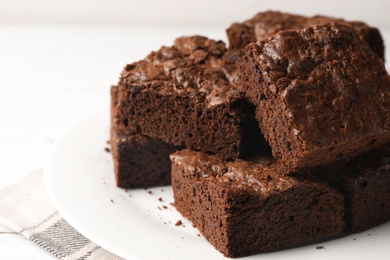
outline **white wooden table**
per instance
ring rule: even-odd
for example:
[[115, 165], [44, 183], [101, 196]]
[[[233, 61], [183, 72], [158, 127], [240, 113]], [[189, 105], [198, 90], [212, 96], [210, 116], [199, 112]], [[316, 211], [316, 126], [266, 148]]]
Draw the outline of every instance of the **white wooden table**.
[[[142, 58], [152, 50], [158, 49], [162, 44], [171, 45], [174, 38], [182, 35], [201, 34], [219, 39], [226, 40], [224, 28], [176, 28], [97, 26], [0, 25], [0, 188], [9, 185], [43, 165], [53, 143], [60, 137], [62, 133], [83, 118], [103, 107], [109, 105], [109, 86], [117, 82], [120, 72], [125, 64]], [[6, 228], [0, 226], [0, 259], [54, 259], [51, 255], [30, 241]], [[386, 30], [384, 34], [388, 46], [390, 42], [390, 34]]]

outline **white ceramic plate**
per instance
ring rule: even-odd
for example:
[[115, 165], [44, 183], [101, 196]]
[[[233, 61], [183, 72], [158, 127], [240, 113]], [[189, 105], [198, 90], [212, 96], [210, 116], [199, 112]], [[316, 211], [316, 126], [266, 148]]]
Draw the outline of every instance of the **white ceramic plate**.
[[[150, 189], [125, 190], [117, 188], [115, 184], [111, 154], [105, 151], [109, 137], [109, 115], [107, 109], [90, 118], [73, 129], [57, 142], [45, 168], [45, 180], [49, 196], [57, 209], [69, 223], [85, 236], [102, 247], [124, 258], [137, 260], [162, 259], [194, 260], [205, 259], [226, 259], [207, 242], [191, 224], [179, 214], [171, 204], [173, 200], [171, 187], [162, 187]], [[244, 258], [265, 260], [272, 259], [281, 259], [298, 260], [309, 259], [387, 259], [390, 255], [390, 222], [367, 231], [332, 240], [267, 254], [261, 254]], [[183, 225], [179, 226], [175, 225], [178, 220], [182, 220]]]

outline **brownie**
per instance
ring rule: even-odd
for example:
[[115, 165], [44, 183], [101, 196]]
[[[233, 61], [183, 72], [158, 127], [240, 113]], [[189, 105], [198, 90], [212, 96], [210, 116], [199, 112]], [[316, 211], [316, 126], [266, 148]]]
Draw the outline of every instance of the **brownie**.
[[[123, 188], [144, 188], [157, 186], [170, 185], [171, 181], [171, 163], [168, 155], [179, 149], [164, 142], [157, 138], [153, 138], [140, 134], [123, 134], [117, 129], [113, 120], [111, 122], [111, 143], [116, 181], [117, 186]], [[111, 115], [114, 111], [118, 93], [118, 87], [111, 87]]]
[[318, 171], [317, 174], [321, 177], [329, 181], [345, 195], [346, 224], [348, 232], [360, 232], [390, 220], [390, 143], [380, 148], [358, 158], [351, 160], [346, 164], [341, 167], [334, 165], [328, 166], [326, 170]]
[[226, 51], [225, 44], [220, 41], [216, 41], [200, 36], [190, 36], [176, 39], [172, 47], [163, 47], [158, 51], [150, 53], [145, 59], [126, 66], [121, 74], [118, 105], [116, 109], [116, 120], [118, 127], [123, 133], [130, 134], [141, 133], [160, 140], [175, 146], [182, 146], [196, 150], [217, 154], [225, 159], [232, 159], [249, 156], [260, 151], [261, 147], [266, 147], [254, 115], [255, 107], [244, 99], [237, 89], [238, 73], [237, 65], [242, 59], [242, 52]]
[[334, 236], [344, 232], [344, 197], [338, 191], [327, 184], [307, 175], [299, 176], [284, 176], [278, 172], [273, 159], [263, 157], [252, 161], [239, 160], [228, 162], [222, 160], [214, 155], [210, 155], [185, 149], [171, 155], [172, 165], [172, 184], [174, 195], [174, 205], [181, 214], [192, 222], [212, 245], [226, 257], [238, 257], [285, 248], [309, 240]]
[[233, 23], [227, 30], [227, 34], [229, 42], [229, 48], [234, 49], [241, 49], [246, 47], [249, 43], [264, 40], [280, 31], [291, 30], [299, 30], [308, 27], [325, 24], [333, 22], [350, 25], [354, 27], [358, 32], [361, 38], [365, 40], [370, 46], [374, 53], [375, 53], [384, 61], [384, 43], [381, 35], [378, 29], [370, 26], [362, 22], [354, 21], [347, 21], [343, 19], [339, 19], [323, 16], [316, 15], [318, 16], [309, 17], [273, 11], [268, 11], [266, 12], [259, 13], [252, 18], [241, 23]]
[[383, 63], [359, 37], [354, 29], [350, 26], [334, 23], [312, 27], [297, 31], [282, 31], [264, 41], [249, 44], [246, 48], [244, 63], [242, 67], [244, 84], [242, 85], [247, 97], [256, 107], [256, 116], [266, 139], [271, 146], [274, 157], [280, 161], [281, 168], [287, 173], [330, 163], [347, 158], [353, 157], [380, 146], [390, 141], [390, 79]]

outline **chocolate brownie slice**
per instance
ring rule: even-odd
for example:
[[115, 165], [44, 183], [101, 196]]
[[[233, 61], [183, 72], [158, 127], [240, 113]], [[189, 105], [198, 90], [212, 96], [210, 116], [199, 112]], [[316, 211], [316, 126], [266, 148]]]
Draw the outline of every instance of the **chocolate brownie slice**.
[[238, 257], [280, 249], [312, 239], [334, 236], [344, 232], [344, 197], [335, 189], [307, 175], [294, 177], [284, 176], [277, 171], [274, 160], [267, 158], [260, 158], [255, 161], [249, 161], [239, 160], [231, 162], [226, 162], [215, 156], [185, 149], [171, 155], [172, 165], [172, 184], [174, 195], [174, 205], [180, 213], [191, 221], [214, 247], [227, 257]]
[[[144, 188], [157, 186], [170, 185], [171, 181], [171, 164], [169, 155], [178, 149], [178, 148], [163, 142], [157, 138], [153, 138], [140, 134], [122, 134], [116, 127], [115, 122], [111, 120], [111, 143], [115, 174], [117, 186], [123, 188]], [[114, 114], [115, 106], [117, 101], [118, 87], [111, 87], [111, 114]]]
[[266, 12], [259, 13], [252, 18], [241, 23], [233, 23], [227, 30], [227, 34], [229, 42], [229, 48], [234, 49], [241, 49], [246, 47], [250, 43], [265, 39], [276, 34], [278, 32], [288, 30], [300, 30], [306, 27], [310, 27], [334, 22], [353, 26], [358, 32], [361, 38], [365, 40], [370, 46], [374, 53], [375, 53], [384, 61], [384, 42], [378, 29], [370, 26], [362, 22], [354, 21], [347, 21], [343, 19], [339, 19], [323, 16], [318, 16], [309, 17], [273, 11], [268, 11]]
[[256, 115], [263, 133], [271, 146], [274, 157], [279, 159], [286, 173], [301, 169], [324, 165], [341, 159], [353, 157], [380, 146], [390, 141], [390, 79], [383, 63], [360, 38], [351, 26], [333, 23], [325, 25], [306, 28], [300, 31], [283, 31], [264, 41], [249, 44], [246, 49], [243, 73], [246, 82], [243, 86], [248, 99], [257, 106]]
[[214, 153], [225, 159], [231, 159], [248, 156], [259, 151], [265, 144], [254, 116], [254, 106], [245, 100], [236, 88], [237, 77], [237, 65], [242, 57], [237, 55], [235, 51], [226, 52], [225, 43], [198, 36], [177, 38], [173, 47], [162, 47], [159, 51], [150, 53], [144, 60], [127, 65], [122, 73], [119, 90], [120, 94], [116, 111], [116, 120], [118, 127], [123, 133], [130, 134], [141, 133], [160, 140], [175, 146], [182, 146], [197, 150]]
[[341, 168], [335, 165], [330, 166], [325, 170], [320, 171], [316, 174], [329, 181], [342, 192], [345, 196], [346, 223], [348, 232], [359, 232], [363, 231], [390, 220], [390, 144], [388, 144], [359, 158], [353, 159]]

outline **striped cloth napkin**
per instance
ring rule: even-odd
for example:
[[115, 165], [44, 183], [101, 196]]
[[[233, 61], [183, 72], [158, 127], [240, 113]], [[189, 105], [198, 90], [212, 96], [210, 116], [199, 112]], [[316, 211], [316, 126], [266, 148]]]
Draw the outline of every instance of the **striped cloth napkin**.
[[83, 236], [65, 221], [52, 205], [46, 192], [43, 179], [43, 171], [39, 170], [21, 180], [17, 183], [0, 190], [0, 224], [18, 233], [31, 240], [57, 257], [61, 259], [78, 259], [82, 260], [86, 259], [123, 259], [98, 246]]

